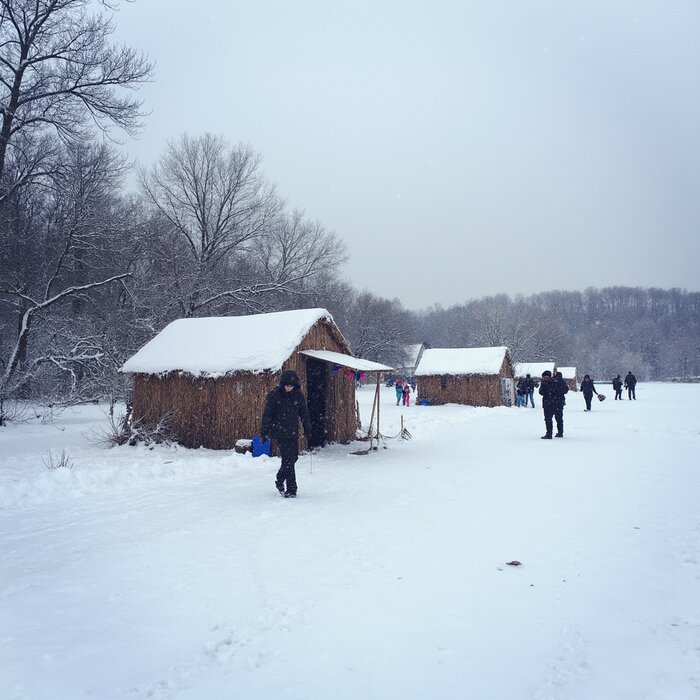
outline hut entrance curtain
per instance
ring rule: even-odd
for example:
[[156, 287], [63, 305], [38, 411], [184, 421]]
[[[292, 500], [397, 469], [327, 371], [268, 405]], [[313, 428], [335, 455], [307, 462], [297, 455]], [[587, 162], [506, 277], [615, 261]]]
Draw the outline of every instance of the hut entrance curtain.
[[307, 398], [312, 430], [310, 435], [306, 437], [310, 448], [322, 447], [326, 444], [328, 431], [327, 418], [327, 382], [328, 368], [326, 364], [319, 360], [309, 358], [307, 362]]

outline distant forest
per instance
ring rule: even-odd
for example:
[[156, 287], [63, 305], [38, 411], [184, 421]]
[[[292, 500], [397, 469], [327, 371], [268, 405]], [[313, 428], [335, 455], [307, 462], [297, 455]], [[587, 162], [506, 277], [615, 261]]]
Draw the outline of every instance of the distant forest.
[[599, 289], [590, 288], [582, 292], [553, 291], [512, 299], [503, 294], [444, 309], [432, 308], [415, 316], [420, 335], [435, 347], [454, 347], [503, 344], [509, 346], [515, 361], [534, 361], [555, 360], [559, 366], [576, 366], [581, 374], [587, 373], [603, 381], [631, 370], [641, 380], [682, 378], [700, 375], [700, 293], [674, 289], [610, 287]]

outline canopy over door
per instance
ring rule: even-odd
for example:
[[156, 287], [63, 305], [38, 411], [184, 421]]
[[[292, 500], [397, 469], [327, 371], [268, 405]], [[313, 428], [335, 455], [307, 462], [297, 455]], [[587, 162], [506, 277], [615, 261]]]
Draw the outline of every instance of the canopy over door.
[[387, 372], [394, 371], [394, 368], [378, 363], [354, 357], [346, 354], [333, 351], [323, 350], [301, 350], [300, 354], [319, 360], [340, 365], [357, 371], [372, 372]]

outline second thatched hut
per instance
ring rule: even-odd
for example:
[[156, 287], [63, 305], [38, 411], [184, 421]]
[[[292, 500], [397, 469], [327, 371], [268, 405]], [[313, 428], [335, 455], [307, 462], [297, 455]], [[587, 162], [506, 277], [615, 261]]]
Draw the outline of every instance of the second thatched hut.
[[416, 370], [418, 401], [434, 405], [454, 403], [476, 406], [494, 407], [503, 405], [510, 406], [514, 402], [513, 380], [513, 369], [508, 348], [504, 346], [498, 347], [466, 348], [447, 348], [425, 349]]

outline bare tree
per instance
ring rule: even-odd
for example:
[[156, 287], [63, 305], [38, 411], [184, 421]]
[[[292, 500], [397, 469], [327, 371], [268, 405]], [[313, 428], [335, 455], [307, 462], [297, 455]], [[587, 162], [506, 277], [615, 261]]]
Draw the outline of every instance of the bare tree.
[[301, 283], [320, 273], [323, 268], [339, 265], [345, 255], [342, 245], [319, 224], [307, 222], [301, 212], [285, 215], [283, 203], [265, 179], [260, 168], [260, 156], [247, 146], [231, 146], [220, 136], [205, 134], [199, 137], [184, 135], [177, 141], [169, 144], [165, 154], [150, 171], [141, 170], [139, 176], [142, 192], [160, 229], [161, 257], [165, 263], [168, 235], [181, 242], [171, 247], [179, 253], [169, 261], [181, 316], [192, 316], [205, 310], [209, 313], [259, 312], [284, 303], [280, 300], [300, 292]]
[[193, 138], [186, 134], [177, 141], [171, 141], [157, 164], [148, 172], [142, 169], [139, 176], [141, 187], [146, 199], [170, 224], [174, 232], [183, 237], [190, 249], [192, 260], [203, 266], [214, 266], [240, 251], [263, 233], [282, 205], [273, 188], [266, 183], [260, 169], [260, 156], [246, 145], [230, 147], [222, 137], [209, 134]]
[[491, 296], [473, 303], [473, 317], [474, 323], [470, 330], [471, 344], [493, 347], [504, 346], [509, 347], [513, 362], [525, 361], [550, 357], [560, 339], [556, 324], [549, 319], [538, 314], [521, 300], [514, 302], [506, 295]]
[[319, 275], [335, 272], [339, 266], [348, 259], [344, 243], [332, 232], [327, 231], [318, 221], [312, 222], [306, 219], [303, 212], [295, 210], [290, 213], [284, 213], [278, 216], [265, 235], [259, 238], [257, 244], [257, 256], [267, 281], [279, 283], [284, 283], [294, 280], [308, 282]]
[[2, 406], [7, 397], [45, 376], [48, 367], [66, 378], [66, 394], [76, 394], [81, 380], [108, 371], [101, 337], [84, 318], [87, 308], [96, 303], [96, 295], [128, 277], [130, 273], [120, 268], [124, 250], [125, 210], [113, 192], [119, 188], [125, 161], [105, 145], [71, 144], [62, 154], [46, 187], [27, 187], [15, 191], [3, 208], [0, 229], [0, 256], [7, 264], [0, 280], [0, 324], [2, 331], [0, 345], [0, 424], [2, 420]]
[[[99, 14], [88, 13], [91, 0], [0, 0], [0, 201], [15, 189], [45, 174], [51, 159], [52, 142], [44, 138], [44, 134], [57, 134], [65, 140], [85, 135], [84, 127], [88, 122], [105, 131], [114, 125], [130, 133], [139, 127], [142, 115], [140, 102], [132, 95], [118, 92], [119, 88], [133, 88], [151, 77], [152, 67], [145, 57], [128, 47], [110, 44], [113, 28], [110, 13], [116, 9], [119, 0], [102, 0], [103, 12]], [[15, 177], [10, 180], [5, 176], [9, 151], [26, 167], [15, 170]]]
[[355, 298], [347, 319], [347, 326], [340, 328], [345, 334], [355, 354], [359, 357], [398, 366], [405, 360], [407, 347], [414, 339], [415, 333], [411, 314], [404, 309], [398, 299], [390, 300], [379, 297], [365, 290]]

